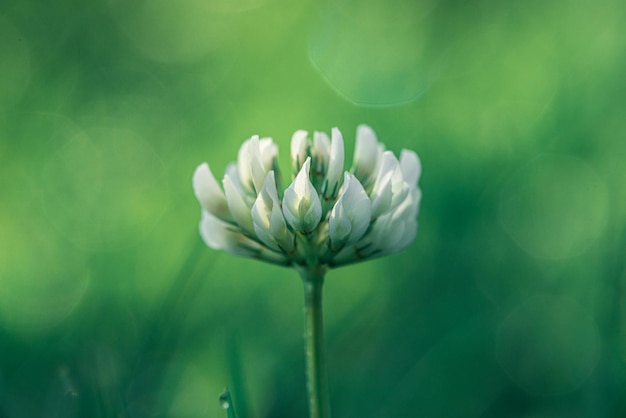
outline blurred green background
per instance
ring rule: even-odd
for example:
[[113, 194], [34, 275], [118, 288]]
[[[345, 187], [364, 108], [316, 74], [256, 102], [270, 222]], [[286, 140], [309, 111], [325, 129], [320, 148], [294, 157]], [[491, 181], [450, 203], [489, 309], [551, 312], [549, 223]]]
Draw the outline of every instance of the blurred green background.
[[389, 150], [415, 149], [423, 162], [420, 232], [415, 242], [401, 254], [329, 272], [325, 288], [328, 361], [334, 417], [480, 417], [561, 418], [626, 416], [626, 172], [623, 161], [626, 156], [626, 5], [620, 0], [504, 1], [355, 1], [222, 0], [59, 2], [4, 0], [0, 5], [0, 417], [224, 417], [216, 398], [227, 385], [233, 391], [240, 418], [306, 417], [300, 281], [294, 271], [206, 249], [197, 232], [200, 210], [191, 190], [191, 176], [197, 164], [208, 160], [218, 178], [245, 139], [254, 134], [273, 137], [288, 168], [289, 140], [294, 130], [343, 130], [349, 166], [357, 124], [370, 124]]

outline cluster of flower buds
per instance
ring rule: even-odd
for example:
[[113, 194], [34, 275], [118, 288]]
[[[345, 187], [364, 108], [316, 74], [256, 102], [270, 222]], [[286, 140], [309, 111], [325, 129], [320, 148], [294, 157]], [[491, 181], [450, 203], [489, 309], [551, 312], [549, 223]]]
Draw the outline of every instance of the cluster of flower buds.
[[344, 171], [344, 148], [342, 134], [336, 127], [332, 129], [331, 137], [321, 132], [314, 132], [312, 140], [304, 130], [295, 132], [291, 141], [291, 154], [294, 177], [290, 185], [284, 190], [277, 161], [278, 147], [271, 139], [254, 136], [244, 142], [239, 151], [236, 163], [231, 163], [227, 168], [220, 187], [207, 163], [200, 164], [193, 176], [193, 189], [202, 209], [200, 228], [201, 236], [209, 247], [282, 265], [334, 267], [400, 251], [412, 243], [417, 231], [417, 216], [421, 193], [417, 185], [421, 170], [420, 160], [412, 150], [402, 150], [399, 159], [379, 142], [370, 126], [360, 125], [357, 132], [353, 166], [349, 171]]

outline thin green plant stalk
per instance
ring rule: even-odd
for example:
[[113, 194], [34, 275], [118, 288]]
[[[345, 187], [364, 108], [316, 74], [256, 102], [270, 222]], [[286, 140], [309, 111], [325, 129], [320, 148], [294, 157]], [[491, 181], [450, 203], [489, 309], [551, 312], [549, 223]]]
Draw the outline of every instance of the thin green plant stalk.
[[304, 290], [304, 302], [305, 330], [304, 334], [305, 344], [306, 378], [310, 418], [330, 418], [330, 409], [329, 394], [325, 360], [324, 333], [323, 318], [322, 293], [325, 271], [322, 267], [309, 267], [300, 269]]
[[226, 410], [227, 414], [227, 418], [237, 418], [237, 415], [235, 411], [234, 406], [230, 392], [228, 389], [225, 389], [223, 393], [220, 395], [219, 400], [222, 407], [222, 408]]

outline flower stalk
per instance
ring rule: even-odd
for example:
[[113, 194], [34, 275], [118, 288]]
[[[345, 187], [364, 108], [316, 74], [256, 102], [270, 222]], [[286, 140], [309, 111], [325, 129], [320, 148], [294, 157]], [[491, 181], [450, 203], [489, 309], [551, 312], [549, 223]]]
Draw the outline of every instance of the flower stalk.
[[322, 294], [325, 270], [318, 266], [299, 269], [303, 284], [304, 292], [304, 315], [305, 319], [304, 328], [306, 372], [306, 378], [310, 418], [330, 418], [330, 406], [328, 385], [325, 358]]

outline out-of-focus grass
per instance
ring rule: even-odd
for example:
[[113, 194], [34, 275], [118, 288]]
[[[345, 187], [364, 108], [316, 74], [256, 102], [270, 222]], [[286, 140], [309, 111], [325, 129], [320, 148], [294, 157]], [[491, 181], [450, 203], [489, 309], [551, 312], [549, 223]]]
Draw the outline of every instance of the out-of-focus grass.
[[217, 397], [226, 385], [233, 388], [240, 418], [306, 416], [300, 283], [295, 272], [206, 249], [198, 235], [199, 208], [191, 190], [191, 173], [200, 162], [208, 160], [217, 176], [235, 156], [241, 142], [253, 134], [272, 136], [279, 145], [286, 174], [290, 135], [297, 129], [343, 130], [349, 166], [357, 124], [369, 123], [389, 149], [415, 148], [424, 166], [420, 231], [416, 242], [402, 254], [329, 272], [325, 290], [328, 360], [334, 417], [620, 417], [626, 413], [622, 392], [626, 384], [625, 241], [626, 203], [624, 93], [626, 7], [619, 1], [509, 2], [292, 2], [274, 0], [151, 2], [49, 3], [7, 0], [0, 7], [0, 415], [5, 417], [224, 416]]

